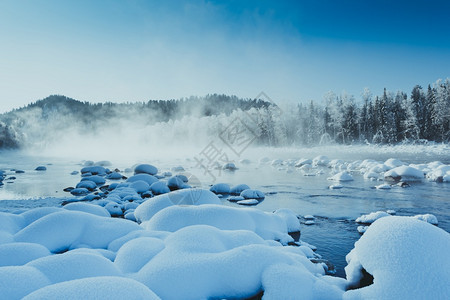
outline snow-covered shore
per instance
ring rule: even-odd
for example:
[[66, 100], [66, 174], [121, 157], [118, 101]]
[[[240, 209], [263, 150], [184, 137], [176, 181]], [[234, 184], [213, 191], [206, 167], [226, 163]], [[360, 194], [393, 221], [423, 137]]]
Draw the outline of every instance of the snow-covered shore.
[[[346, 280], [328, 275], [328, 266], [307, 242], [293, 240], [293, 233], [301, 231], [299, 217], [289, 209], [280, 209], [272, 213], [250, 208], [224, 206], [218, 196], [232, 190], [244, 197], [261, 197], [261, 193], [244, 185], [230, 187], [223, 184], [212, 187], [211, 191], [190, 187], [188, 178], [169, 179], [161, 176], [154, 166], [140, 165], [135, 168], [136, 174], [124, 181], [112, 171], [100, 166], [85, 167], [81, 171], [82, 177], [74, 194], [84, 195], [67, 200], [65, 206], [36, 208], [19, 213], [0, 213], [0, 294], [9, 299], [69, 299], [73, 298], [100, 299], [108, 298], [161, 299], [245, 298], [260, 295], [265, 299], [323, 299], [410, 298], [444, 298], [450, 291], [446, 283], [450, 277], [450, 257], [447, 250], [450, 245], [450, 234], [420, 218], [398, 217], [385, 213], [373, 218], [372, 223], [347, 257]], [[358, 172], [378, 171], [380, 175], [405, 165], [399, 160], [389, 160], [383, 163], [368, 160], [358, 164]], [[423, 178], [445, 168], [444, 164], [430, 163], [411, 170], [404, 167], [394, 174], [408, 179], [422, 169]], [[322, 156], [311, 161], [311, 168], [325, 163], [337, 171], [355, 172], [355, 164], [331, 161]], [[373, 277], [373, 283], [365, 287], [360, 282], [367, 282], [367, 274]], [[345, 175], [347, 180], [351, 174], [335, 176], [337, 181]], [[110, 178], [107, 186], [103, 186], [106, 178]]]

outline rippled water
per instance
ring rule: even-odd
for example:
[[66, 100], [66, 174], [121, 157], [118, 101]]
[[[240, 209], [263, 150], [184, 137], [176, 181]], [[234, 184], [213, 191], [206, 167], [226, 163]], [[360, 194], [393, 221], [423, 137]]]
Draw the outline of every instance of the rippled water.
[[[266, 193], [266, 199], [255, 207], [265, 211], [273, 211], [279, 208], [291, 208], [298, 216], [311, 215], [316, 216], [314, 225], [302, 225], [301, 239], [318, 247], [317, 252], [336, 266], [338, 276], [344, 276], [345, 256], [351, 249], [360, 236], [356, 229], [357, 225], [353, 220], [361, 215], [379, 210], [393, 209], [400, 215], [411, 215], [429, 213], [436, 215], [439, 221], [439, 226], [450, 233], [450, 184], [429, 182], [425, 181], [413, 183], [408, 188], [394, 187], [390, 190], [377, 190], [372, 188], [381, 182], [366, 181], [360, 174], [353, 174], [354, 181], [343, 183], [344, 187], [338, 190], [331, 190], [327, 187], [334, 183], [329, 181], [330, 169], [321, 167], [323, 174], [315, 176], [305, 176], [295, 169], [291, 172], [284, 166], [273, 167], [269, 164], [259, 164], [259, 158], [266, 156], [272, 159], [279, 158], [283, 159], [304, 157], [311, 158], [320, 154], [326, 154], [331, 159], [337, 158], [349, 161], [368, 158], [383, 161], [391, 157], [396, 157], [408, 163], [420, 163], [438, 160], [448, 164], [450, 159], [446, 152], [436, 154], [375, 152], [365, 151], [346, 151], [338, 152], [331, 150], [327, 152], [316, 153], [312, 150], [301, 153], [291, 150], [278, 151], [274, 150], [255, 151], [247, 153], [250, 164], [237, 164], [240, 169], [234, 172], [214, 171], [215, 180], [201, 169], [193, 159], [183, 159], [123, 160], [112, 161], [112, 168], [118, 168], [122, 170], [140, 162], [152, 163], [164, 171], [174, 166], [181, 165], [196, 178], [195, 182], [205, 188], [214, 182], [225, 182], [231, 185], [245, 183]], [[8, 170], [8, 177], [15, 176], [14, 180], [4, 180], [0, 190], [0, 211], [15, 211], [31, 207], [60, 204], [60, 198], [71, 196], [63, 191], [64, 187], [73, 186], [80, 180], [79, 175], [70, 175], [71, 171], [78, 170], [82, 167], [80, 160], [32, 156], [16, 152], [3, 152], [0, 157], [0, 170]], [[46, 165], [47, 171], [41, 172], [33, 170], [40, 165]], [[11, 169], [25, 170], [24, 174], [15, 174]], [[224, 200], [224, 204], [234, 206], [238, 205]]]

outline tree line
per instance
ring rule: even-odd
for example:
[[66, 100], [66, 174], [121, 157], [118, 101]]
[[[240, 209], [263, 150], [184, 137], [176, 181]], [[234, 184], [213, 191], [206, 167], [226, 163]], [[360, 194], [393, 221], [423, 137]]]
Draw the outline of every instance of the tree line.
[[258, 143], [275, 146], [280, 145], [312, 145], [332, 142], [344, 144], [360, 143], [389, 144], [396, 144], [401, 142], [422, 143], [427, 141], [444, 142], [450, 142], [450, 79], [439, 80], [425, 89], [418, 85], [414, 86], [410, 94], [400, 91], [395, 93], [384, 90], [381, 95], [375, 96], [367, 89], [362, 93], [361, 99], [357, 101], [353, 95], [328, 93], [324, 98], [324, 102], [320, 103], [312, 101], [307, 104], [300, 104], [277, 113], [270, 113], [271, 108], [264, 108], [255, 116], [258, 120], [258, 127], [261, 132], [258, 136]]
[[450, 142], [450, 79], [436, 81], [425, 89], [418, 85], [414, 86], [410, 94], [400, 91], [394, 93], [384, 89], [383, 94], [374, 96], [367, 88], [362, 94], [360, 99], [345, 93], [338, 95], [331, 92], [324, 96], [323, 101], [278, 106], [272, 103], [258, 99], [245, 99], [232, 96], [214, 94], [201, 97], [192, 97], [175, 100], [151, 100], [146, 102], [120, 103], [94, 103], [78, 101], [61, 95], [53, 95], [7, 113], [0, 115], [0, 148], [17, 148], [27, 139], [32, 141], [51, 137], [53, 130], [63, 130], [72, 126], [81, 132], [92, 131], [105, 126], [126, 126], [128, 121], [151, 127], [158, 123], [168, 123], [165, 128], [176, 121], [187, 126], [201, 119], [201, 124], [207, 124], [207, 135], [219, 135], [229, 123], [237, 118], [243, 122], [234, 124], [243, 132], [251, 127], [259, 145], [276, 146], [314, 145], [330, 143], [353, 144], [396, 144], [401, 142], [422, 143], [427, 141]]

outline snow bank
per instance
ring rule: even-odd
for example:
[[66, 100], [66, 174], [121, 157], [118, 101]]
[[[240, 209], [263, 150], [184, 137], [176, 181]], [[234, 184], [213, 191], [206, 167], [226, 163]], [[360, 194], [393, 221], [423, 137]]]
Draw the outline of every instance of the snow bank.
[[373, 223], [356, 243], [354, 248], [347, 257], [348, 265], [345, 270], [351, 284], [356, 284], [363, 268], [374, 277], [374, 282], [369, 286], [345, 292], [344, 299], [447, 299], [450, 292], [449, 280], [450, 276], [450, 234], [439, 228], [413, 218], [393, 216], [389, 218], [382, 218]]
[[221, 204], [220, 199], [213, 193], [207, 190], [200, 189], [194, 188], [184, 189], [175, 191], [154, 197], [146, 201], [137, 207], [134, 213], [136, 218], [139, 222], [143, 222], [149, 220], [154, 215], [161, 210], [167, 207], [175, 205], [191, 205], [214, 204]]
[[52, 299], [56, 300], [63, 299], [69, 300], [86, 299], [142, 299], [155, 300], [160, 298], [144, 285], [132, 279], [120, 277], [106, 276], [102, 277], [87, 278], [69, 281], [47, 286], [36, 291], [23, 298], [29, 300]]

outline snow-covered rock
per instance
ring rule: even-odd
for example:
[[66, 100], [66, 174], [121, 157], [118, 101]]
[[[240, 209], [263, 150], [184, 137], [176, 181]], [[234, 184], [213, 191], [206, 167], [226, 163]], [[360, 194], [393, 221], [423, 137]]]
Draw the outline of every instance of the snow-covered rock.
[[73, 202], [75, 203], [70, 203], [64, 206], [64, 209], [74, 211], [80, 211], [92, 214], [99, 216], [107, 217], [111, 217], [111, 216], [107, 209], [98, 205], [95, 205], [87, 203], [77, 202]]
[[382, 211], [376, 211], [378, 212], [373, 212], [369, 214], [363, 215], [359, 217], [354, 222], [366, 224], [370, 224], [377, 220], [378, 219], [383, 217], [392, 216], [386, 212]]
[[238, 169], [234, 163], [230, 162], [226, 163], [222, 166], [222, 168], [223, 170], [234, 171]]
[[159, 182], [154, 182], [150, 187], [150, 191], [151, 191], [153, 195], [158, 195], [168, 193], [170, 192], [170, 190], [166, 183], [161, 181], [157, 181]]
[[412, 217], [414, 218], [423, 221], [427, 222], [434, 225], [438, 225], [438, 221], [435, 215], [431, 214], [419, 214], [421, 215], [416, 215]]
[[357, 227], [357, 231], [361, 234], [365, 233], [369, 227], [370, 226], [368, 226], [361, 225]]
[[15, 241], [41, 244], [52, 252], [60, 252], [69, 249], [74, 249], [84, 245], [95, 248], [106, 248], [111, 241], [120, 237], [134, 230], [138, 230], [142, 229], [139, 225], [133, 222], [121, 219], [114, 219], [102, 217], [83, 212], [62, 210], [64, 211], [52, 213], [40, 218], [16, 233], [14, 237]]
[[174, 176], [170, 178], [169, 179], [167, 183], [167, 187], [168, 186], [170, 190], [176, 190], [186, 188], [187, 186], [186, 184], [180, 176]]
[[76, 186], [76, 188], [85, 188], [91, 191], [96, 189], [97, 188], [97, 184], [94, 182], [90, 180], [86, 180], [79, 182]]
[[389, 190], [391, 189], [391, 185], [387, 184], [382, 184], [374, 187], [377, 189], [382, 190]]
[[296, 162], [294, 166], [298, 168], [303, 166], [304, 165], [310, 165], [314, 162], [310, 159], [307, 159], [303, 158], [301, 159], [300, 159]]
[[239, 200], [235, 202], [240, 205], [251, 206], [259, 204], [259, 201], [255, 199], [246, 199], [242, 200]]
[[328, 180], [338, 181], [342, 182], [347, 181], [352, 181], [354, 180], [352, 175], [345, 171], [343, 171], [336, 174], [331, 177], [328, 178]]
[[386, 172], [384, 174], [385, 179], [389, 179], [405, 181], [405, 182], [412, 181], [419, 181], [423, 179], [424, 178], [424, 174], [422, 171], [412, 167], [406, 166], [400, 166]]
[[397, 159], [391, 158], [384, 162], [384, 165], [391, 169], [405, 165], [405, 163]]
[[81, 182], [86, 181], [90, 181], [96, 183], [98, 185], [102, 185], [106, 183], [105, 178], [99, 175], [89, 175], [91, 176], [86, 176], [81, 179]]
[[214, 204], [221, 204], [220, 199], [213, 193], [207, 190], [199, 189], [194, 189], [184, 189], [175, 191], [157, 196], [154, 197], [146, 201], [137, 207], [135, 211], [135, 215], [138, 221], [141, 222], [147, 221], [151, 219], [154, 214], [167, 207], [175, 205], [191, 205]]
[[117, 172], [113, 172], [109, 174], [106, 177], [106, 179], [113, 180], [119, 180], [123, 178], [123, 174], [122, 176], [121, 174]]
[[154, 175], [158, 173], [158, 169], [154, 166], [149, 164], [141, 164], [137, 166], [136, 166], [134, 170], [134, 174], [139, 174], [143, 173], [145, 174]]
[[328, 166], [330, 160], [327, 156], [321, 155], [314, 157], [312, 161], [312, 162], [314, 166]]
[[330, 184], [329, 189], [333, 190], [336, 189], [342, 189], [344, 186], [341, 184], [332, 184], [334, 185], [331, 185]]
[[216, 194], [229, 194], [230, 192], [230, 188], [229, 184], [225, 183], [218, 183], [211, 186], [210, 191], [211, 191]]
[[246, 199], [264, 199], [265, 197], [264, 193], [261, 191], [253, 189], [245, 189], [247, 190], [243, 190], [240, 194], [240, 196], [245, 198]]
[[128, 186], [133, 189], [138, 193], [143, 193], [149, 190], [150, 189], [150, 185], [145, 181], [141, 180], [137, 180], [133, 182]]
[[132, 183], [133, 182], [141, 180], [146, 182], [146, 183], [150, 185], [159, 180], [155, 177], [151, 175], [143, 173], [135, 175], [134, 175], [128, 178], [127, 181], [128, 182]]
[[230, 188], [230, 194], [233, 195], [240, 195], [241, 192], [247, 189], [251, 189], [250, 188], [248, 185], [244, 184], [239, 184]]
[[265, 239], [281, 240], [284, 244], [293, 240], [288, 234], [288, 226], [284, 218], [277, 214], [264, 212], [257, 209], [232, 207], [220, 205], [200, 205], [198, 206], [171, 206], [160, 211], [152, 217], [149, 221], [142, 224], [147, 230], [165, 231], [174, 232], [184, 227], [194, 225], [209, 225], [224, 230], [251, 230]]
[[82, 174], [89, 173], [92, 175], [98, 175], [102, 176], [106, 175], [106, 169], [102, 166], [88, 166], [83, 168], [82, 167], [81, 172]]
[[362, 269], [373, 276], [374, 280], [371, 285], [361, 288], [346, 291], [343, 298], [348, 299], [447, 299], [450, 289], [448, 282], [450, 275], [450, 234], [439, 228], [409, 217], [398, 217], [394, 216], [389, 218], [382, 218], [373, 223], [359, 240], [355, 243], [355, 247], [347, 256], [348, 265], [345, 269], [350, 285], [357, 286], [359, 281], [362, 277]]

